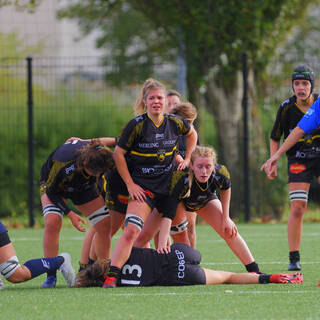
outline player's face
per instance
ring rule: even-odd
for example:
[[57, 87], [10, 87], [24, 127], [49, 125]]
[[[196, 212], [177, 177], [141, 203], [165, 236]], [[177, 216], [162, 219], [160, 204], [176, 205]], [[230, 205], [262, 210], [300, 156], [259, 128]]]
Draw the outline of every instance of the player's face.
[[170, 113], [172, 110], [172, 108], [181, 103], [181, 102], [178, 96], [174, 95], [172, 96], [168, 96], [167, 99], [167, 105], [166, 112]]
[[146, 109], [148, 114], [151, 115], [156, 115], [163, 114], [166, 101], [166, 97], [164, 91], [161, 89], [152, 89], [148, 94], [145, 101]]
[[293, 83], [293, 89], [297, 98], [301, 100], [305, 100], [309, 97], [311, 90], [311, 85], [310, 81], [306, 80], [294, 80]]
[[207, 181], [212, 173], [214, 169], [214, 165], [213, 160], [212, 158], [204, 157], [199, 157], [194, 160], [194, 162], [190, 164], [192, 170], [193, 170], [195, 178], [200, 182], [203, 183]]

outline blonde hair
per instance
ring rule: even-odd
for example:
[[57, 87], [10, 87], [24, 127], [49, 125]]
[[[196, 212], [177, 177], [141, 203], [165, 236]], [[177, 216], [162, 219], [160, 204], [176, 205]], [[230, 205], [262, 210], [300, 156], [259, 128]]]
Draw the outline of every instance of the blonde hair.
[[[192, 164], [193, 164], [198, 157], [209, 158], [213, 159], [213, 164], [214, 168], [213, 169], [213, 173], [215, 173], [215, 166], [217, 162], [217, 155], [215, 151], [212, 147], [204, 146], [196, 146], [191, 155], [191, 159], [190, 160]], [[194, 173], [192, 169], [190, 167], [189, 172], [189, 189], [184, 198], [186, 198], [190, 196], [191, 188], [193, 181], [194, 177]]]
[[189, 102], [183, 102], [173, 107], [170, 113], [175, 114], [180, 116], [190, 123], [191, 125], [193, 122], [197, 117], [197, 110], [194, 105]]
[[159, 89], [164, 91], [165, 97], [166, 95], [166, 89], [164, 85], [160, 82], [152, 78], [148, 78], [145, 82], [141, 90], [140, 91], [139, 95], [133, 108], [136, 116], [143, 114], [145, 111], [145, 105], [146, 99], [150, 91], [154, 89]]

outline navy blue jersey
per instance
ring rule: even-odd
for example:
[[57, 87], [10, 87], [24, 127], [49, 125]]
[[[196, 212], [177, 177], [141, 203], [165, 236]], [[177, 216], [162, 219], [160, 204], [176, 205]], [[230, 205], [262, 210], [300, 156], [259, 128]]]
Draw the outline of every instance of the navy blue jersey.
[[217, 190], [228, 190], [231, 186], [230, 174], [225, 166], [216, 163], [215, 168], [215, 172], [211, 174], [211, 175], [206, 183], [202, 183], [198, 182], [194, 176], [192, 183], [190, 195], [188, 198], [184, 198], [183, 201], [185, 208], [189, 211], [197, 211], [204, 207], [209, 201], [217, 198], [216, 194]]
[[76, 167], [76, 160], [79, 149], [91, 142], [75, 140], [74, 141], [65, 143], [52, 152], [42, 167], [41, 172], [40, 184], [41, 184], [40, 190], [41, 194], [46, 193], [51, 201], [61, 209], [64, 214], [70, 213], [70, 209], [64, 202], [63, 198], [70, 198], [72, 194], [80, 194], [87, 192], [89, 189], [91, 193], [93, 193], [92, 188], [94, 188], [96, 183], [96, 178], [88, 175], [82, 170], [78, 170]]
[[[270, 138], [276, 141], [280, 141], [282, 134], [284, 139], [286, 139], [292, 130], [296, 127], [300, 120], [305, 114], [305, 112], [299, 108], [296, 102], [296, 97], [295, 95], [281, 103], [280, 107], [278, 110], [275, 122], [273, 127]], [[310, 134], [306, 135], [296, 143], [293, 147], [289, 149], [286, 153], [288, 157], [305, 158], [315, 158], [320, 157], [320, 129], [315, 129], [310, 132]], [[319, 94], [314, 94], [314, 100], [317, 100]]]
[[168, 194], [169, 186], [171, 180], [171, 176], [174, 169], [175, 157], [177, 150], [179, 136], [188, 134], [190, 127], [187, 121], [178, 116], [170, 114], [165, 114], [162, 123], [157, 127], [146, 113], [131, 120], [124, 129], [118, 141], [118, 146], [127, 151], [129, 160], [133, 165], [131, 175], [134, 182], [144, 188], [152, 192], [165, 195]]
[[129, 258], [121, 269], [120, 277], [116, 286], [167, 286], [174, 285], [178, 286], [183, 285], [190, 285], [205, 284], [206, 282], [205, 274], [203, 270], [200, 266], [201, 256], [200, 252], [183, 243], [179, 243], [171, 245], [171, 252], [168, 254], [160, 254], [154, 249], [137, 248], [133, 247]]

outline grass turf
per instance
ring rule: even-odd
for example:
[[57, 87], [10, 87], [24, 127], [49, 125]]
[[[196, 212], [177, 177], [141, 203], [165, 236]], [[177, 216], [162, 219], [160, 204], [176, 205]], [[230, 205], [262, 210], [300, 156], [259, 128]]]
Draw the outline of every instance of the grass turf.
[[[260, 285], [229, 285], [207, 286], [172, 287], [120, 288], [112, 290], [106, 290], [99, 288], [71, 289], [67, 288], [62, 276], [58, 273], [58, 284], [56, 289], [48, 290], [38, 289], [45, 278], [44, 275], [25, 283], [15, 285], [5, 281], [5, 290], [0, 291], [0, 302], [1, 318], [8, 319], [151, 319], [319, 319], [320, 287], [316, 286], [320, 278], [320, 263], [319, 228], [318, 224], [304, 223], [301, 257], [304, 279], [304, 283], [300, 285], [280, 285], [276, 284]], [[262, 271], [268, 273], [287, 272], [288, 256], [286, 233], [286, 224], [238, 224], [238, 230], [246, 241]], [[202, 255], [202, 267], [239, 272], [245, 272], [244, 268], [228, 247], [208, 225], [198, 225], [197, 230], [197, 246]], [[10, 229], [9, 233], [21, 263], [29, 259], [42, 256], [42, 240], [43, 230], [22, 229], [20, 230]], [[78, 268], [77, 262], [80, 255], [81, 241], [84, 235], [72, 228], [63, 228], [61, 235], [60, 251], [72, 253], [74, 268]]]

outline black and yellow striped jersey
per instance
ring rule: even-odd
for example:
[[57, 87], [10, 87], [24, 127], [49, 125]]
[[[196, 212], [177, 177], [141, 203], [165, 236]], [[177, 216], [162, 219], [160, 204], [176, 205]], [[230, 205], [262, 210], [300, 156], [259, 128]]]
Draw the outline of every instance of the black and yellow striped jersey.
[[[290, 133], [297, 125], [300, 120], [306, 113], [297, 105], [296, 100], [297, 100], [295, 95], [282, 102], [278, 110], [276, 118], [270, 137], [271, 139], [279, 142], [282, 136], [285, 140]], [[315, 129], [308, 135], [306, 135], [301, 139], [291, 148], [286, 153], [288, 157], [294, 157], [301, 152], [305, 153], [314, 152], [314, 148], [320, 148], [320, 129]], [[318, 99], [318, 94], [314, 94], [314, 101]], [[319, 154], [320, 157], [320, 151]]]
[[56, 205], [66, 214], [71, 210], [64, 202], [63, 198], [67, 198], [69, 193], [84, 192], [96, 184], [96, 178], [88, 175], [82, 170], [77, 170], [75, 163], [79, 149], [91, 142], [75, 140], [74, 141], [66, 143], [60, 146], [50, 154], [47, 160], [43, 165], [41, 170], [40, 187], [40, 193], [42, 194], [46, 193], [51, 201]]
[[166, 195], [168, 194], [171, 177], [175, 164], [175, 157], [178, 146], [178, 140], [179, 136], [188, 134], [191, 126], [182, 118], [178, 116], [170, 114], [165, 114], [162, 123], [156, 126], [146, 113], [131, 120], [124, 129], [118, 141], [118, 146], [127, 151], [128, 159], [131, 164], [131, 175], [134, 182], [142, 187], [155, 193]]

